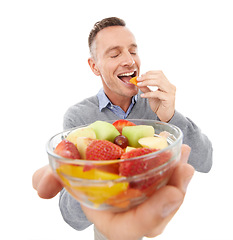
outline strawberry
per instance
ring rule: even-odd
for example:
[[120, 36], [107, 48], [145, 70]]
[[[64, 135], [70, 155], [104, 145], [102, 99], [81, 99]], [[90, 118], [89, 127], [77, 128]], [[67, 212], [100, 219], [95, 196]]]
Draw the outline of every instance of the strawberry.
[[119, 159], [123, 153], [123, 149], [115, 144], [109, 141], [105, 140], [94, 140], [87, 146], [86, 153], [86, 159], [89, 160], [110, 160]]
[[[145, 155], [159, 150], [156, 149], [144, 148], [137, 148], [125, 153], [121, 156], [121, 159], [126, 159], [126, 161], [121, 163], [120, 162], [119, 173], [121, 175], [126, 176], [126, 177], [144, 173], [159, 166], [163, 164], [169, 160], [171, 156], [171, 152], [163, 152], [155, 156], [150, 157]], [[153, 175], [153, 173], [144, 178], [138, 179], [137, 179], [133, 182], [130, 183], [130, 187], [135, 189], [144, 190], [146, 189], [146, 194], [150, 194], [152, 190], [157, 188], [157, 187], [163, 179], [163, 177], [159, 175]], [[131, 158], [133, 157], [139, 157], [139, 158], [135, 160], [131, 160], [127, 161], [127, 158]]]
[[[169, 178], [173, 171], [175, 165], [172, 165], [162, 171], [160, 171], [159, 175], [158, 173], [152, 172], [145, 178], [131, 182], [130, 185], [131, 188], [138, 189], [144, 192], [148, 197], [152, 195], [156, 189], [157, 189], [163, 186], [167, 183], [167, 179]], [[168, 161], [171, 157], [171, 153], [169, 152], [164, 152], [162, 153], [157, 155], [155, 159], [152, 160], [156, 163], [152, 164], [155, 166], [152, 168], [155, 168], [163, 164]]]
[[143, 156], [143, 157], [136, 160], [131, 160], [120, 163], [120, 167], [119, 169], [120, 175], [126, 176], [126, 177], [135, 175], [140, 174], [149, 170], [148, 166], [149, 167], [152, 168], [152, 165], [148, 163], [151, 162], [151, 159], [147, 160], [144, 159], [144, 155], [157, 151], [157, 149], [143, 148], [136, 148], [134, 149], [129, 151], [122, 154], [121, 159], [133, 158], [136, 157]]
[[113, 124], [118, 131], [119, 131], [121, 135], [122, 133], [122, 131], [123, 127], [128, 126], [133, 126], [137, 125], [129, 121], [124, 119], [120, 119], [120, 120], [115, 121]]
[[75, 159], [79, 159], [81, 158], [78, 150], [75, 145], [71, 142], [65, 139], [63, 139], [57, 146], [54, 151], [57, 154], [65, 158]]

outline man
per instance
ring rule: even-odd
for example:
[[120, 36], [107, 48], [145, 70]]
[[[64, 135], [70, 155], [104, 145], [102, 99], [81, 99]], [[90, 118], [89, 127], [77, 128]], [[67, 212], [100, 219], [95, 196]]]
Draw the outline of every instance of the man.
[[[208, 172], [212, 165], [212, 147], [210, 142], [206, 136], [202, 134], [198, 127], [192, 121], [185, 117], [175, 110], [175, 96], [176, 88], [168, 80], [165, 76], [162, 71], [150, 71], [140, 76], [140, 61], [137, 50], [137, 45], [134, 36], [125, 25], [123, 20], [116, 18], [107, 18], [95, 24], [89, 36], [89, 45], [91, 57], [88, 60], [89, 65], [94, 74], [101, 77], [103, 87], [96, 96], [90, 97], [75, 105], [69, 108], [64, 117], [64, 129], [91, 123], [96, 120], [137, 119], [152, 119], [170, 123], [180, 127], [184, 135], [184, 143], [190, 146], [192, 150], [189, 158], [189, 162], [197, 171]], [[60, 195], [60, 207], [64, 220], [74, 228], [81, 231], [93, 223], [97, 224], [100, 231], [105, 232], [97, 223], [95, 218], [96, 214], [83, 207], [63, 189]], [[138, 76], [138, 82], [137, 86], [133, 85], [129, 81], [133, 76]], [[96, 235], [100, 239], [106, 239], [96, 229]], [[157, 91], [153, 91], [147, 86], [154, 86], [158, 88]], [[82, 207], [85, 213], [83, 213]]]
[[[108, 18], [96, 23], [89, 36], [89, 47], [91, 56], [88, 60], [89, 65], [94, 74], [101, 77], [103, 87], [96, 96], [90, 97], [75, 105], [69, 108], [64, 117], [64, 129], [70, 128], [91, 123], [96, 120], [136, 119], [153, 119], [171, 123], [179, 127], [182, 131], [184, 135], [184, 143], [190, 146], [192, 150], [190, 155], [189, 162], [197, 171], [207, 172], [211, 169], [212, 163], [212, 146], [209, 140], [191, 120], [183, 116], [175, 110], [175, 96], [176, 88], [168, 80], [165, 76], [162, 71], [150, 71], [137, 78], [138, 82], [137, 87], [129, 82], [132, 76], [140, 76], [140, 60], [138, 54], [136, 41], [133, 34], [126, 28], [123, 20], [116, 18]], [[158, 91], [151, 91], [148, 86], [158, 87]]]

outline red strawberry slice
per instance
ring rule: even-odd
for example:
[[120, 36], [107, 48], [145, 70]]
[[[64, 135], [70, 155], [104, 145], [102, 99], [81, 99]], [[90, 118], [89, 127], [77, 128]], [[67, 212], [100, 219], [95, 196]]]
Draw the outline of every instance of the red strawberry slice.
[[118, 131], [119, 131], [121, 135], [122, 133], [122, 131], [123, 127], [128, 126], [133, 126], [137, 125], [135, 124], [134, 123], [124, 119], [120, 119], [120, 120], [115, 121], [113, 124]]
[[132, 150], [124, 153], [123, 155], [122, 153], [121, 159], [124, 159], [136, 157], [143, 156], [143, 157], [136, 160], [131, 160], [120, 163], [120, 167], [119, 169], [120, 175], [126, 176], [126, 177], [135, 175], [143, 173], [147, 171], [153, 167], [154, 166], [150, 163], [148, 162], [151, 162], [151, 159], [147, 160], [145, 160], [145, 155], [159, 150], [155, 149], [145, 148], [136, 148]]
[[[133, 176], [139, 174], [144, 173], [159, 166], [163, 164], [169, 160], [171, 156], [171, 152], [164, 152], [159, 154], [155, 156], [150, 157], [145, 154], [148, 154], [159, 150], [154, 149], [144, 148], [143, 148], [137, 148], [123, 154], [121, 158], [124, 159], [141, 156], [141, 157], [136, 160], [131, 160], [120, 163], [119, 172], [119, 174], [127, 177], [129, 176]], [[151, 175], [141, 179], [135, 179], [135, 181], [130, 183], [130, 187], [133, 188], [141, 190], [145, 190], [145, 194], [150, 194], [163, 180], [164, 176], [156, 175], [151, 174]]]
[[78, 150], [76, 146], [71, 142], [65, 139], [63, 139], [57, 146], [54, 151], [57, 154], [65, 158], [75, 159], [79, 159], [81, 158]]
[[122, 148], [111, 142], [106, 140], [94, 140], [87, 146], [86, 153], [86, 159], [89, 160], [112, 160], [119, 159], [123, 153], [124, 152]]
[[[174, 169], [175, 165], [174, 163], [167, 168], [163, 170], [160, 174], [150, 173], [147, 177], [142, 179], [136, 180], [130, 183], [130, 187], [136, 189], [138, 189], [144, 192], [148, 197], [152, 195], [156, 189], [160, 188], [166, 184]], [[157, 155], [153, 160], [149, 161], [149, 169], [152, 169], [162, 165], [163, 164], [167, 162], [171, 159], [171, 152], [166, 151], [168, 152], [163, 152]]]

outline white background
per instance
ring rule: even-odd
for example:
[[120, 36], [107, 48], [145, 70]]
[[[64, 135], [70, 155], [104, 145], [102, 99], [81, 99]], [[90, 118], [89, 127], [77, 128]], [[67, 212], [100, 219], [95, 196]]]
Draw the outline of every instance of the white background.
[[1, 118], [1, 165], [0, 180], [1, 184], [0, 211], [1, 224], [0, 239], [48, 240], [79, 239], [93, 239], [93, 227], [81, 232], [75, 231], [63, 221], [58, 208], [58, 196], [50, 200], [41, 200], [31, 186], [31, 178], [34, 171], [48, 162], [45, 147], [47, 140], [54, 134], [62, 130], [63, 115], [68, 107], [85, 98], [94, 95], [101, 86], [100, 78], [94, 76], [87, 63], [88, 54], [87, 39], [90, 30], [95, 22], [109, 16], [117, 16], [123, 18], [136, 37], [142, 64], [141, 73], [150, 70], [162, 70], [170, 81], [177, 87], [176, 109], [193, 120], [212, 141], [214, 149], [214, 164], [210, 174], [196, 173], [188, 189], [185, 201], [178, 213], [169, 224], [162, 235], [156, 238], [163, 240], [177, 239], [202, 240], [233, 240], [232, 225], [233, 202], [232, 185], [233, 165], [231, 140], [233, 132], [232, 125], [233, 36], [232, 32], [233, 26], [232, 2], [224, 0], [214, 1], [197, 0], [193, 1], [158, 1], [154, 0], [138, 1], [60, 1], [40, 0], [42, 1], [24, 0], [20, 1], [2, 0], [0, 4], [0, 74], [1, 86], [0, 90]]

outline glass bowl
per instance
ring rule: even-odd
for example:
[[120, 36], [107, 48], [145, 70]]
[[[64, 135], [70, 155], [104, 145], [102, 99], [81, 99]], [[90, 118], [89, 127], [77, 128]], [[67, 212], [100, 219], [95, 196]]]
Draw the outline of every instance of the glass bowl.
[[[95, 161], [97, 160], [67, 159], [62, 157], [54, 153], [56, 146], [72, 131], [78, 128], [73, 128], [57, 134], [50, 139], [46, 146], [50, 165], [58, 178], [69, 193], [82, 204], [90, 208], [101, 210], [109, 210], [118, 212], [127, 210], [143, 202], [149, 197], [158, 189], [167, 184], [174, 168], [180, 159], [183, 135], [180, 129], [173, 125], [153, 120], [133, 119], [128, 120], [138, 125], [149, 125], [154, 127], [156, 137], [165, 130], [168, 134], [167, 138], [168, 146], [161, 150], [152, 153], [137, 157], [125, 159]], [[143, 163], [145, 170], [142, 174], [134, 174], [128, 177], [119, 176], [119, 167], [123, 164], [131, 163], [133, 162], [138, 164]], [[156, 162], [161, 162], [161, 164], [153, 164]], [[112, 123], [115, 121], [107, 121]], [[154, 166], [147, 168], [147, 166]], [[78, 127], [80, 128], [87, 125]]]

